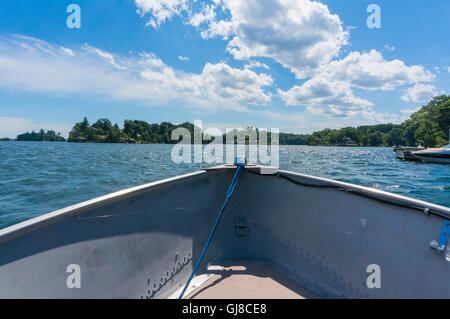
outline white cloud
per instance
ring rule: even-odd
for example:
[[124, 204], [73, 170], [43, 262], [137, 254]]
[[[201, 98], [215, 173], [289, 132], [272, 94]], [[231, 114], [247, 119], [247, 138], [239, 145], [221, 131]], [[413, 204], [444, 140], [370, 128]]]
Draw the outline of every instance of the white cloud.
[[450, 67], [448, 67], [447, 70], [450, 74]]
[[187, 9], [188, 0], [135, 0], [135, 3], [138, 9], [137, 11], [141, 16], [150, 15], [150, 18], [147, 24], [152, 26], [154, 28], [158, 28], [162, 23], [176, 15], [179, 15], [183, 11]]
[[[346, 57], [336, 60], [341, 50], [348, 42], [350, 27], [344, 28], [339, 16], [331, 13], [326, 5], [310, 0], [266, 0], [262, 6], [259, 0], [216, 0], [186, 9], [189, 5], [197, 2], [184, 3], [184, 9], [173, 13], [187, 16], [185, 22], [199, 29], [203, 37], [207, 38], [219, 36], [228, 41], [227, 50], [236, 60], [247, 60], [257, 57], [271, 58], [290, 70], [300, 79], [308, 79], [301, 85], [295, 85], [287, 91], [278, 90], [279, 95], [287, 105], [301, 105], [314, 114], [327, 114], [331, 116], [354, 116], [379, 117], [386, 116], [374, 111], [371, 102], [355, 96], [353, 92], [354, 88], [373, 91], [378, 90], [389, 91], [401, 86], [434, 81], [435, 75], [420, 65], [407, 66], [403, 61], [396, 59], [387, 61], [380, 52], [373, 50], [366, 52], [351, 52]], [[248, 69], [260, 67], [269, 68], [263, 63], [251, 61], [243, 68]], [[385, 45], [384, 50], [395, 51], [395, 46]]]
[[182, 56], [178, 56], [178, 59], [182, 61], [186, 61], [190, 60], [189, 57]]
[[318, 2], [307, 0], [266, 0], [262, 6], [260, 0], [223, 0], [222, 5], [230, 14], [230, 20], [211, 21], [202, 35], [210, 37], [221, 36], [230, 40], [227, 49], [235, 58], [241, 60], [256, 57], [267, 57], [275, 60], [295, 73], [298, 78], [303, 78], [309, 75], [318, 67], [329, 62], [333, 58], [337, 56], [342, 46], [347, 44], [348, 32], [343, 29], [341, 21], [337, 15], [331, 14], [326, 6]]
[[74, 56], [74, 54], [72, 50], [61, 46], [61, 48], [63, 51], [65, 53], [70, 56]]
[[0, 117], [0, 137], [16, 138], [17, 135], [27, 132], [35, 131], [39, 131], [41, 128], [45, 130], [53, 130], [57, 133], [60, 132], [62, 136], [67, 138], [69, 132], [74, 124], [54, 123], [38, 122], [23, 118], [11, 117]]
[[411, 109], [403, 109], [400, 111], [406, 118], [410, 116], [412, 114], [419, 110], [422, 107], [417, 107], [419, 108]]
[[174, 15], [187, 16], [186, 23], [200, 29], [202, 36], [206, 38], [219, 36], [229, 41], [227, 49], [236, 59], [245, 60], [254, 57], [266, 57], [271, 58], [293, 71], [299, 79], [312, 74], [315, 69], [327, 63], [339, 54], [341, 47], [347, 43], [348, 31], [343, 28], [342, 23], [338, 15], [330, 13], [327, 6], [316, 1], [304, 0], [266, 0], [262, 6], [260, 0], [217, 0], [195, 6], [196, 1], [167, 0], [160, 1], [150, 0], [134, 0], [141, 15], [149, 14], [150, 18], [149, 24], [156, 27]]
[[199, 27], [203, 24], [207, 23], [211, 23], [215, 19], [216, 15], [214, 9], [215, 11], [216, 6], [214, 5], [204, 5], [201, 11], [192, 15], [189, 19], [188, 23], [193, 26], [198, 27]]
[[[204, 39], [218, 36], [228, 41], [227, 50], [236, 60], [247, 60], [257, 57], [271, 58], [290, 70], [300, 79], [308, 79], [301, 85], [295, 85], [288, 91], [277, 90], [279, 95], [287, 105], [304, 105], [310, 113], [316, 114], [323, 113], [332, 116], [383, 116], [372, 110], [372, 103], [354, 95], [353, 88], [373, 91], [378, 90], [388, 91], [404, 85], [414, 85], [435, 80], [435, 75], [420, 65], [407, 66], [403, 61], [396, 59], [388, 61], [376, 50], [365, 52], [351, 52], [346, 57], [336, 60], [343, 47], [348, 44], [349, 32], [353, 27], [344, 28], [339, 16], [331, 13], [326, 5], [310, 0], [266, 0], [262, 6], [260, 0], [214, 0], [195, 6], [196, 1], [184, 2], [179, 1], [179, 10], [172, 10], [173, 14], [186, 15], [185, 22], [199, 29]], [[268, 66], [259, 62], [250, 61], [244, 68], [248, 69]], [[395, 47], [385, 44], [384, 50], [395, 51]]]
[[172, 102], [182, 102], [182, 105], [214, 109], [221, 108], [245, 110], [245, 104], [264, 104], [271, 100], [270, 94], [265, 91], [264, 87], [272, 84], [272, 78], [265, 74], [255, 72], [247, 68], [241, 69], [233, 68], [222, 62], [215, 64], [206, 63], [201, 74], [187, 73], [173, 69], [152, 53], [142, 53], [137, 56], [119, 56], [85, 45], [80, 49], [72, 51], [74, 55], [69, 55], [59, 47], [36, 39], [24, 37], [14, 37], [10, 38], [0, 37], [0, 86], [34, 92], [46, 92], [58, 95], [79, 94], [142, 102], [147, 105], [162, 105]]
[[313, 114], [324, 114], [334, 116], [344, 116], [348, 117], [359, 116], [368, 116], [373, 114], [371, 107], [373, 104], [369, 101], [355, 97], [348, 82], [342, 81], [332, 81], [328, 78], [324, 77], [316, 77], [307, 81], [302, 86], [295, 86], [287, 91], [278, 90], [280, 97], [284, 100], [287, 105], [300, 106], [304, 106], [307, 110]]
[[429, 101], [432, 98], [440, 93], [434, 85], [426, 85], [418, 83], [414, 86], [407, 89], [401, 99], [406, 102], [415, 102], [413, 103]]
[[251, 62], [247, 64], [243, 67], [248, 68], [259, 68], [270, 69], [270, 67], [264, 63], [262, 63], [258, 61], [249, 61]]
[[362, 117], [369, 118], [376, 117], [380, 119], [387, 116], [376, 112], [372, 108], [373, 104], [367, 100], [354, 96], [353, 88], [368, 90], [392, 90], [399, 86], [416, 83], [422, 81], [430, 81], [434, 80], [434, 75], [419, 65], [406, 66], [403, 61], [398, 60], [386, 61], [378, 51], [374, 50], [364, 53], [352, 52], [342, 59], [333, 61], [327, 65], [320, 68], [315, 76], [301, 85], [297, 85], [286, 91], [277, 91], [287, 105], [303, 106], [313, 114], [326, 114], [332, 116]]
[[115, 56], [107, 52], [101, 50], [97, 48], [90, 47], [89, 45], [85, 44], [82, 49], [89, 50], [95, 53], [99, 56], [107, 60], [108, 61], [115, 67], [123, 70], [127, 68], [123, 66], [122, 66], [116, 62]]
[[196, 77], [202, 84], [203, 89], [209, 92], [210, 96], [217, 100], [230, 100], [237, 99], [238, 102], [246, 104], [254, 104], [270, 102], [271, 98], [270, 94], [263, 91], [263, 87], [271, 85], [273, 81], [271, 77], [265, 74], [258, 74], [248, 69], [241, 70], [233, 68], [224, 63], [213, 64], [207, 63], [204, 68], [202, 74]]
[[386, 61], [383, 57], [381, 53], [375, 50], [363, 53], [355, 52], [351, 52], [343, 59], [331, 62], [321, 70], [321, 76], [325, 76], [338, 81], [345, 81], [351, 83], [352, 86], [367, 90], [392, 90], [396, 87], [408, 84], [413, 84], [419, 82], [428, 82], [433, 80], [435, 76], [420, 65], [406, 66], [404, 62], [397, 59], [390, 61]]

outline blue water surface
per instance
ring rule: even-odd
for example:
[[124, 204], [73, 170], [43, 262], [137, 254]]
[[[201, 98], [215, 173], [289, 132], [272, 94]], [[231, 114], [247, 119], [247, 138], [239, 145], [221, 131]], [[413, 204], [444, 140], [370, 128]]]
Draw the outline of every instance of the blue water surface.
[[[102, 144], [82, 143], [0, 142], [0, 229], [8, 226], [73, 204], [129, 187], [198, 170], [203, 166], [199, 164], [174, 164], [171, 159], [172, 145]], [[311, 175], [324, 177], [376, 188], [450, 207], [450, 165], [409, 162], [397, 160], [391, 148], [280, 146], [280, 168]]]

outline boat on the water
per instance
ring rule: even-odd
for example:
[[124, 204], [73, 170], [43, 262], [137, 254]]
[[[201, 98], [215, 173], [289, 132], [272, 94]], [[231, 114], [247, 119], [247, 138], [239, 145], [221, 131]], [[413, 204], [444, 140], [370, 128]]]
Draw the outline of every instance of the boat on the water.
[[428, 148], [424, 150], [412, 152], [413, 156], [423, 161], [433, 163], [450, 163], [450, 144], [437, 148]]
[[[450, 298], [450, 249], [447, 244], [450, 227], [450, 208], [370, 188], [263, 166], [247, 164], [236, 181], [236, 165], [222, 165], [120, 191], [59, 210], [0, 230], [0, 298], [177, 298], [191, 275], [192, 279], [183, 298]], [[222, 206], [231, 180], [236, 182], [234, 192], [227, 205]], [[225, 209], [213, 237], [211, 231], [221, 207]], [[191, 271], [199, 260], [197, 272]], [[206, 241], [210, 245], [203, 255]]]
[[393, 150], [395, 153], [397, 158], [403, 160], [411, 161], [415, 161], [420, 160], [414, 156], [412, 152], [423, 150], [425, 149], [420, 143], [417, 147], [413, 146], [395, 146], [394, 145]]

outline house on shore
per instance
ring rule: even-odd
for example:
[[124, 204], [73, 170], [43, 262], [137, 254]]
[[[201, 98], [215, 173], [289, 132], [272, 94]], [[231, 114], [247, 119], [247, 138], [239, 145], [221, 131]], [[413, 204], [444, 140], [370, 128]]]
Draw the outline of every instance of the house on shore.
[[79, 136], [80, 137], [76, 137], [71, 140], [71, 142], [76, 142], [78, 143], [83, 142], [87, 142], [87, 138]]
[[359, 146], [358, 143], [353, 140], [349, 137], [344, 137], [343, 140], [343, 146]]

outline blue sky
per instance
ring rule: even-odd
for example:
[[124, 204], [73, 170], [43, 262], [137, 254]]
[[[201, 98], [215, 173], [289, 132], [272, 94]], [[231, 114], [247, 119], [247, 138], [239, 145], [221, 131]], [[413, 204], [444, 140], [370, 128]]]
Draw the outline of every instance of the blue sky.
[[[69, 0], [3, 0], [0, 4], [0, 136], [14, 137], [22, 131], [42, 128], [59, 130], [66, 136], [72, 125], [86, 116], [92, 121], [104, 116], [120, 124], [126, 119], [179, 122], [203, 120], [204, 125], [222, 128], [248, 126], [263, 128], [278, 128], [283, 132], [309, 133], [317, 129], [401, 121], [435, 95], [447, 93], [450, 83], [450, 43], [446, 40], [449, 29], [448, 15], [450, 2], [441, 0], [385, 1], [236, 0], [193, 1], [185, 0]], [[79, 4], [81, 11], [81, 29], [69, 29], [66, 24], [68, 4]], [[366, 7], [373, 2], [381, 9], [381, 28], [368, 28]]]

